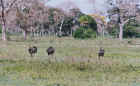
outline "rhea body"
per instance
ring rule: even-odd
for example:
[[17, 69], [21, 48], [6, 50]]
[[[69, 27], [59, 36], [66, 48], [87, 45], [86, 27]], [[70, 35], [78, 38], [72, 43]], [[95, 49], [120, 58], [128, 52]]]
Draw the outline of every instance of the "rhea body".
[[[53, 56], [55, 52], [55, 47], [54, 49], [51, 45], [46, 51], [48, 55], [49, 56], [51, 56], [55, 58], [55, 60], [57, 59]], [[51, 62], [51, 61], [50, 57], [49, 58], [49, 62]]]
[[33, 47], [29, 47], [28, 51], [31, 57], [33, 57], [33, 55], [37, 53], [37, 47], [35, 46], [31, 46]]
[[100, 60], [100, 57], [104, 57], [105, 50], [102, 48], [101, 47], [98, 53], [98, 57]]
[[55, 50], [51, 45], [46, 51], [48, 55], [49, 57], [49, 55], [53, 55], [55, 52]]

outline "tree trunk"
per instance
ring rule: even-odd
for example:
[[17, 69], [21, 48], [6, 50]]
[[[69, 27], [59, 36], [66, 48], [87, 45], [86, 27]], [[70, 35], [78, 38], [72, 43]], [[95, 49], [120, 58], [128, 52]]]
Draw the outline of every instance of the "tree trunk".
[[24, 41], [25, 40], [27, 39], [27, 31], [23, 30]]
[[7, 40], [6, 37], [6, 24], [5, 13], [5, 9], [3, 0], [0, 0], [1, 4], [1, 9], [2, 9], [1, 13], [2, 23], [2, 40], [6, 41]]
[[73, 31], [71, 27], [71, 38], [73, 35]]
[[119, 34], [119, 39], [122, 40], [123, 40], [123, 27], [124, 25], [123, 24], [119, 24], [120, 31]]
[[63, 19], [61, 22], [61, 24], [59, 30], [59, 36], [62, 36], [62, 29], [64, 21]]
[[7, 40], [6, 35], [6, 26], [4, 25], [2, 25], [2, 40], [6, 41]]
[[102, 26], [102, 38], [104, 38], [104, 26]]

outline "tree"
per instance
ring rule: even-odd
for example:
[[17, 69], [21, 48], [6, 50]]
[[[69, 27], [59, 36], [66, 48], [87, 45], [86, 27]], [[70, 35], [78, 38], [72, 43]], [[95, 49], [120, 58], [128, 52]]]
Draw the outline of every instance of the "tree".
[[95, 21], [93, 17], [92, 19], [92, 17], [88, 15], [83, 15], [85, 16], [81, 16], [78, 20], [80, 23], [80, 28], [76, 29], [76, 30], [73, 35], [75, 37], [73, 38], [78, 38], [85, 39], [94, 37], [95, 38], [96, 37], [97, 27], [96, 21]]
[[64, 21], [64, 17], [66, 16], [64, 11], [60, 9], [56, 8], [49, 8], [48, 14], [49, 16], [48, 15], [49, 23], [50, 31], [48, 32], [54, 32], [58, 35], [61, 35], [62, 33], [62, 29]]
[[85, 16], [81, 16], [79, 19], [79, 23], [80, 21], [81, 26], [88, 28], [92, 28], [93, 31], [97, 31], [97, 24], [95, 20], [94, 21], [94, 17], [93, 19], [92, 17], [88, 15], [83, 15]]
[[105, 7], [106, 5], [105, 1], [107, 0], [102, 0], [104, 1], [100, 2], [97, 0], [86, 0], [90, 3], [92, 3], [92, 14], [88, 14], [94, 18], [97, 24], [97, 29], [98, 35], [102, 35], [100, 36], [104, 37], [105, 30], [107, 26], [106, 21], [106, 16], [105, 18], [106, 14], [106, 9], [108, 8]]
[[73, 18], [69, 16], [65, 16], [63, 21], [64, 22], [60, 24], [64, 24], [62, 26], [62, 32], [63, 34], [61, 35], [65, 36], [69, 36], [71, 34], [72, 37], [72, 28], [74, 24], [73, 22]]
[[0, 13], [1, 18], [2, 30], [2, 40], [7, 40], [6, 36], [7, 22], [8, 19], [6, 18], [8, 14], [17, 2], [17, 0], [0, 0], [1, 14]]
[[90, 16], [94, 18], [97, 24], [97, 30], [98, 34], [101, 34], [104, 38], [105, 29], [107, 25], [106, 21], [104, 16], [102, 16], [99, 14], [90, 14]]
[[138, 7], [137, 9], [137, 5], [139, 1], [137, 0], [129, 1], [131, 0], [108, 0], [109, 3], [111, 7], [112, 8], [108, 10], [110, 11], [108, 11], [110, 20], [112, 20], [115, 15], [115, 17], [117, 22], [119, 26], [119, 39], [122, 40], [123, 38], [123, 34], [124, 26], [129, 20], [134, 19], [137, 15], [136, 14]]
[[74, 38], [82, 39], [95, 38], [96, 36], [96, 32], [91, 29], [92, 28], [86, 28], [86, 29], [83, 27], [81, 27], [77, 29], [76, 30], [73, 35]]
[[48, 9], [46, 7], [44, 3], [43, 3], [39, 0], [25, 0], [21, 1], [19, 4], [18, 3], [16, 7], [17, 13], [17, 19], [16, 17], [17, 24], [23, 31], [24, 39], [26, 40], [27, 35], [28, 31], [30, 33], [37, 31], [37, 30], [40, 31], [43, 29], [43, 31], [45, 27], [46, 29], [48, 22], [48, 12], [47, 14]]

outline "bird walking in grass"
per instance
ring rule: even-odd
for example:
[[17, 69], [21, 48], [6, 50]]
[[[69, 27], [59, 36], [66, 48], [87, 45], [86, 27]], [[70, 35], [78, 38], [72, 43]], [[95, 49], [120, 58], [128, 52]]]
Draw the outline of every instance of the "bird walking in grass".
[[105, 50], [101, 47], [98, 53], [98, 58], [100, 61], [100, 57], [104, 57]]
[[33, 47], [29, 47], [28, 51], [31, 57], [33, 57], [33, 55], [37, 53], [37, 47], [35, 46], [31, 46]]
[[[54, 49], [51, 45], [46, 51], [49, 57], [51, 54], [52, 58], [55, 52], [55, 47]], [[55, 59], [56, 61], [56, 58]]]

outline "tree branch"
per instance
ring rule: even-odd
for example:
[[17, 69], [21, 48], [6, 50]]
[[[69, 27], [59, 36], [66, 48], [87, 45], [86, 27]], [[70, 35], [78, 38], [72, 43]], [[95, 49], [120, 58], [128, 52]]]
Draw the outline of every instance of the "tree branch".
[[4, 13], [5, 9], [3, 0], [0, 0], [1, 4], [2, 11], [1, 14], [2, 19], [4, 26], [5, 24], [6, 21], [5, 20], [5, 11]]
[[126, 20], [125, 20], [123, 24], [125, 24], [130, 20], [134, 18], [133, 16], [132, 18], [130, 18]]
[[17, 0], [13, 0], [15, 1], [11, 2], [11, 4], [6, 7], [8, 7], [5, 13], [7, 13], [11, 10], [9, 9], [13, 7], [12, 6], [16, 3]]

